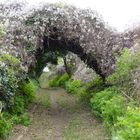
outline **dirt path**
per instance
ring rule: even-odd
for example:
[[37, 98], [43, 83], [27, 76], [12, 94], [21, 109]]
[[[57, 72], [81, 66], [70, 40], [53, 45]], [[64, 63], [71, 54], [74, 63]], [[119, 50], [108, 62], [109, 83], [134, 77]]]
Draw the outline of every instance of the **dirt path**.
[[103, 131], [102, 124], [97, 121], [91, 114], [89, 110], [81, 105], [77, 102], [75, 97], [67, 94], [63, 89], [56, 89], [51, 90], [43, 89], [39, 89], [36, 100], [31, 106], [29, 109], [29, 112], [32, 119], [32, 124], [28, 127], [20, 126], [15, 126], [15, 127], [11, 135], [7, 140], [105, 140], [105, 136], [103, 135]]

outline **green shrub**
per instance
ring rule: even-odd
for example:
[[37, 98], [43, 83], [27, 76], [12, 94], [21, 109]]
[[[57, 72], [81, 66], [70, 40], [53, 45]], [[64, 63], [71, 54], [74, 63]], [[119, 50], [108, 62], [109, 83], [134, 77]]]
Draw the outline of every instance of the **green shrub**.
[[39, 86], [39, 81], [35, 79], [31, 79], [32, 84], [34, 85], [35, 91], [37, 91], [37, 89], [38, 89], [40, 85]]
[[31, 122], [29, 115], [26, 113], [25, 112], [25, 106], [34, 99], [36, 90], [37, 90], [36, 86], [34, 85], [35, 83], [31, 80], [28, 81], [25, 81], [21, 83], [20, 84], [18, 90], [16, 90], [16, 94], [14, 94], [11, 106], [10, 105], [9, 113], [4, 112], [4, 116], [2, 113], [0, 116], [0, 137], [5, 138], [10, 132], [13, 126], [13, 124], [22, 124], [28, 126]]
[[135, 70], [140, 64], [140, 56], [139, 54], [135, 54], [130, 51], [131, 50], [125, 49], [122, 52], [122, 53], [119, 59], [117, 60], [116, 64], [116, 68], [114, 73], [107, 78], [107, 81], [112, 84], [122, 88], [127, 94], [132, 94], [133, 92], [133, 78], [132, 74], [133, 70]]
[[[132, 75], [135, 69], [139, 66], [140, 62], [140, 55], [138, 54], [133, 54], [130, 50], [126, 49], [122, 52], [122, 53], [120, 58], [117, 60], [115, 72], [107, 78], [107, 82], [111, 85], [113, 85], [114, 86], [103, 90], [102, 89], [102, 83], [101, 85], [101, 89], [97, 87], [97, 90], [93, 91], [94, 94], [90, 101], [91, 103], [91, 107], [94, 114], [102, 118], [107, 129], [109, 133], [113, 135], [112, 139], [115, 140], [139, 140], [140, 138], [140, 127], [139, 123], [140, 121], [140, 117], [137, 109], [133, 109], [133, 110], [129, 108], [129, 111], [126, 111], [126, 107], [128, 103], [128, 100], [126, 103], [126, 99], [120, 94], [123, 92], [127, 95], [131, 95], [133, 93], [134, 85], [133, 81], [133, 77]], [[98, 88], [99, 90], [99, 92], [98, 93]]]
[[65, 89], [66, 87], [67, 92], [73, 94], [77, 94], [80, 87], [82, 87], [83, 84], [82, 83], [80, 80], [68, 80], [70, 81], [66, 82]]
[[13, 120], [15, 124], [21, 124], [25, 126], [27, 126], [31, 124], [31, 120], [29, 115], [27, 114], [29, 113], [23, 113], [22, 115], [18, 116], [15, 115]]
[[17, 81], [15, 76], [13, 72], [11, 72], [6, 68], [0, 66], [0, 100], [4, 102], [4, 108], [7, 109], [11, 107], [12, 103], [12, 99], [16, 91], [17, 87]]
[[14, 69], [15, 68], [20, 69], [18, 68], [21, 62], [16, 58], [13, 56], [9, 54], [2, 54], [0, 58], [0, 61], [4, 62], [8, 67], [9, 65], [9, 67]]
[[112, 88], [108, 88], [102, 91], [98, 92], [94, 95], [93, 96], [90, 101], [91, 105], [92, 111], [96, 116], [101, 117], [102, 117], [102, 108], [106, 103], [106, 102], [112, 98], [117, 92], [115, 87], [110, 87]]
[[104, 86], [103, 83], [104, 85], [102, 78], [98, 76], [96, 76], [93, 80], [87, 83], [86, 82], [85, 88], [91, 92], [94, 92], [95, 93], [100, 91], [103, 90]]
[[[12, 101], [15, 93], [18, 87], [18, 82], [23, 78], [24, 78], [25, 75], [23, 74], [22, 76], [23, 71], [20, 65], [21, 64], [19, 60], [11, 55], [9, 54], [0, 54], [1, 55], [0, 60], [0, 65], [1, 63], [0, 68], [0, 100], [4, 102], [4, 107], [5, 109], [9, 109], [11, 106], [13, 102]], [[18, 74], [20, 73], [21, 75]]]
[[116, 132], [114, 138], [113, 136], [113, 140], [117, 139], [118, 140], [140, 140], [140, 108], [133, 108], [128, 106], [127, 109], [126, 114], [123, 116], [118, 118], [118, 120], [116, 124], [115, 123]]
[[70, 78], [68, 74], [66, 73], [61, 76], [57, 76], [50, 80], [49, 81], [49, 86], [52, 87], [65, 87], [65, 84], [69, 79]]
[[93, 94], [98, 92], [104, 89], [104, 85], [102, 84], [104, 84], [102, 80], [99, 76], [96, 76], [94, 80], [93, 78], [93, 80], [89, 82], [84, 84], [85, 85], [81, 85], [83, 86], [79, 88], [77, 92], [78, 98], [80, 102], [81, 100], [81, 102], [86, 104], [90, 104], [90, 99], [92, 98]]
[[16, 94], [14, 97], [14, 102], [11, 108], [11, 113], [14, 114], [20, 115], [20, 114], [24, 113], [25, 109], [25, 102], [23, 96], [23, 95]]
[[69, 75], [65, 73], [65, 74], [61, 76], [57, 76], [50, 80], [49, 82], [49, 86], [52, 87], [62, 87], [66, 88], [66, 90], [70, 93], [75, 94], [78, 88], [81, 87], [82, 84], [80, 80], [71, 80], [69, 76], [67, 76]]
[[98, 92], [92, 97], [90, 101], [91, 103], [92, 112], [97, 116], [101, 118], [104, 122], [106, 129], [109, 135], [110, 134], [112, 133], [114, 129], [114, 125], [117, 121], [117, 118], [123, 116], [126, 111], [126, 101], [124, 97], [118, 94], [121, 92], [115, 87], [109, 87], [111, 88], [106, 88], [105, 90]]
[[109, 100], [105, 101], [105, 104], [101, 107], [102, 113], [102, 117], [104, 121], [105, 126], [106, 126], [110, 133], [111, 131], [112, 133], [112, 128], [113, 130], [114, 125], [117, 121], [117, 118], [122, 116], [124, 115], [126, 111], [126, 107], [125, 98], [120, 95], [115, 95]]
[[[132, 70], [138, 67], [140, 63], [139, 61], [140, 57], [139, 54], [135, 54], [130, 51], [131, 50], [125, 49], [124, 49], [121, 54], [121, 55], [118, 59], [116, 64], [116, 68], [114, 73], [110, 76], [109, 75], [109, 80], [115, 84], [118, 84], [116, 83], [120, 84], [120, 81], [128, 80], [126, 78], [125, 80], [125, 75], [126, 77], [127, 78]], [[124, 77], [119, 77], [119, 76], [123, 76]]]
[[21, 124], [26, 126], [30, 125], [31, 121], [31, 120], [28, 114], [26, 113], [24, 113], [21, 115], [16, 116], [18, 115], [12, 115], [6, 112], [2, 113], [0, 115], [0, 138], [6, 138], [10, 133], [12, 129], [14, 124]]
[[58, 85], [61, 87], [65, 87], [65, 83], [70, 79], [69, 75], [66, 73], [60, 77], [58, 81]]
[[26, 105], [27, 105], [32, 102], [35, 98], [36, 91], [38, 87], [37, 87], [35, 83], [34, 85], [34, 82], [30, 79], [27, 81], [23, 81], [20, 85], [20, 90], [23, 94], [24, 100]]
[[6, 138], [9, 134], [13, 126], [13, 122], [12, 119], [8, 119], [10, 118], [6, 119], [3, 114], [0, 114], [0, 137], [2, 138]]
[[50, 82], [48, 82], [50, 87], [59, 87], [59, 82], [58, 82], [60, 78], [60, 76], [57, 76], [52, 79], [48, 81]]

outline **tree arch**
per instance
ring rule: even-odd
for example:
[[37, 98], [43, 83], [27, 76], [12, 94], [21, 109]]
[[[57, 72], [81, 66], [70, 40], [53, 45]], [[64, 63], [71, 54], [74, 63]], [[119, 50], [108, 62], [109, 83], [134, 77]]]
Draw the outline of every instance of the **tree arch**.
[[27, 50], [23, 52], [25, 53], [20, 54], [24, 65], [26, 65], [30, 70], [40, 65], [44, 65], [47, 60], [47, 56], [45, 60], [44, 58], [45, 54], [50, 51], [66, 51], [64, 50], [70, 51], [76, 54], [90, 67], [95, 70], [96, 73], [100, 75], [103, 79], [107, 76], [113, 72], [115, 64], [116, 56], [115, 54], [119, 54], [120, 50], [121, 50], [125, 47], [130, 48], [133, 44], [133, 39], [129, 33], [124, 34], [120, 34], [114, 31], [105, 24], [100, 16], [96, 12], [89, 9], [80, 9], [73, 6], [64, 5], [58, 4], [48, 4], [40, 8], [31, 10], [29, 13], [29, 10], [18, 26], [16, 26], [13, 32], [13, 40], [12, 45], [17, 47], [21, 50]]

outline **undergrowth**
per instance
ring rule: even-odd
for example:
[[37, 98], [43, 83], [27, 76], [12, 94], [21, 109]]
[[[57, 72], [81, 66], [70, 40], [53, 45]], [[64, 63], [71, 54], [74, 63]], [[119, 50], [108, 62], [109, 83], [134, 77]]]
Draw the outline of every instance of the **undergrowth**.
[[52, 87], [65, 87], [65, 82], [67, 82], [70, 78], [68, 74], [66, 73], [61, 76], [57, 76], [50, 80], [49, 81], [49, 86]]
[[114, 73], [107, 78], [107, 82], [111, 85], [112, 85], [110, 88], [106, 88], [102, 91], [95, 93], [91, 99], [91, 107], [94, 114], [100, 117], [103, 121], [107, 131], [109, 135], [112, 140], [138, 140], [140, 139], [139, 118], [139, 111], [138, 113], [139, 108], [140, 108], [138, 104], [133, 104], [136, 102], [134, 96], [135, 95], [133, 89], [134, 91], [135, 86], [133, 80], [134, 82], [133, 76], [132, 76], [135, 70], [140, 64], [139, 59], [140, 61], [140, 57], [139, 54], [135, 54], [130, 52], [129, 50], [125, 49], [122, 53], [116, 64], [116, 69]]
[[[93, 114], [95, 115], [103, 121], [107, 133], [111, 140], [140, 140], [140, 109], [139, 104], [135, 99], [134, 88], [135, 88], [133, 75], [137, 67], [140, 66], [140, 55], [132, 53], [129, 49], [124, 49], [121, 54], [116, 63], [116, 68], [114, 73], [107, 77], [106, 82], [106, 83], [103, 82], [101, 78], [97, 76], [94, 80], [88, 83], [84, 83], [80, 82], [82, 81], [69, 79], [68, 81], [64, 81], [63, 85], [65, 85], [64, 87], [67, 91], [67, 92], [78, 96], [80, 100], [81, 101], [85, 103], [90, 104]], [[54, 80], [57, 86], [59, 86], [58, 81], [62, 78], [58, 77], [56, 78], [52, 80]]]
[[4, 111], [1, 113], [0, 114], [0, 137], [2, 138], [6, 138], [10, 133], [12, 129], [14, 124], [21, 124], [26, 126], [30, 125], [31, 121], [30, 117], [27, 112], [26, 110], [28, 105], [34, 100], [35, 94], [37, 87], [33, 84], [32, 80], [27, 80], [29, 81], [25, 81], [21, 83], [20, 83], [19, 87], [15, 94], [13, 99], [13, 103], [10, 108], [9, 111]]
[[[31, 122], [30, 118], [26, 110], [28, 105], [34, 100], [36, 89], [37, 91], [37, 86], [34, 81], [28, 78], [27, 75], [27, 74], [22, 64], [20, 59], [8, 53], [0, 51], [0, 138], [6, 138], [10, 133], [15, 123], [16, 124], [22, 124], [26, 126], [28, 126]], [[4, 35], [2, 27], [0, 25], [0, 40], [3, 35]]]
[[[36, 85], [34, 84], [32, 80], [28, 79], [30, 80], [19, 82], [16, 91], [15, 89], [15, 94], [13, 94], [12, 102], [10, 104], [7, 111], [4, 107], [2, 112], [0, 112], [0, 137], [2, 138], [6, 138], [10, 133], [15, 123], [16, 124], [21, 124], [27, 126], [31, 123], [30, 117], [29, 116], [26, 110], [28, 105], [34, 100], [35, 94], [35, 93], [37, 89]], [[5, 102], [7, 101], [5, 100], [4, 100]]]

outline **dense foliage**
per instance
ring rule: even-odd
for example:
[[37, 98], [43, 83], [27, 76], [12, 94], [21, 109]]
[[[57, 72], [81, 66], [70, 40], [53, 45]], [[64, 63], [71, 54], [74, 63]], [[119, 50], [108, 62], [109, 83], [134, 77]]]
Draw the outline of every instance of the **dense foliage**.
[[66, 73], [61, 76], [57, 76], [50, 80], [49, 82], [49, 86], [54, 87], [65, 87], [65, 82], [67, 82], [70, 78], [68, 74]]
[[140, 130], [138, 127], [139, 121], [140, 120], [136, 118], [139, 116], [139, 113], [135, 110], [139, 110], [139, 107], [136, 109], [135, 108], [135, 90], [132, 90], [135, 88], [134, 79], [133, 73], [135, 73], [135, 69], [139, 66], [139, 54], [135, 54], [131, 52], [128, 50], [124, 50], [122, 53], [121, 57], [117, 60], [116, 70], [112, 75], [108, 77], [108, 82], [113, 85], [112, 87], [105, 89], [102, 91], [96, 93], [91, 99], [91, 106], [94, 113], [99, 116], [103, 119], [105, 126], [109, 129], [107, 129], [111, 136], [112, 135], [112, 140], [128, 140], [126, 139], [136, 140], [140, 139], [139, 134]]
[[[28, 114], [26, 112], [27, 106], [28, 108], [29, 103], [31, 103], [35, 97], [35, 93], [37, 88], [35, 84], [30, 80], [28, 81], [26, 83], [26, 81], [19, 83], [17, 88], [16, 88], [15, 92], [12, 96], [12, 99], [11, 98], [3, 101], [6, 105], [8, 102], [9, 107], [8, 108], [8, 112], [4, 110], [1, 114], [0, 112], [0, 129], [1, 129], [0, 133], [0, 137], [6, 137], [10, 132], [13, 127], [14, 124], [22, 124], [27, 126], [28, 125], [32, 122], [31, 121]], [[12, 103], [9, 105], [9, 101], [12, 100]]]
[[[136, 69], [139, 65], [139, 54], [132, 53], [130, 50], [126, 49], [122, 51], [121, 57], [119, 57], [117, 63], [116, 67], [116, 71], [111, 75], [107, 79], [106, 83], [104, 83], [101, 78], [97, 76], [93, 81], [86, 83], [84, 83], [80, 82], [82, 81], [69, 79], [68, 81], [64, 81], [65, 85], [65, 87], [64, 87], [68, 92], [69, 93], [77, 95], [82, 102], [90, 104], [93, 114], [95, 115], [103, 121], [109, 136], [113, 140], [138, 140], [140, 139], [139, 118], [139, 107], [136, 103], [135, 98], [135, 90], [132, 90], [135, 88], [134, 79], [134, 74]], [[53, 79], [56, 84], [59, 80], [57, 79]], [[59, 79], [61, 79], [60, 76]]]
[[29, 125], [31, 121], [28, 114], [24, 112], [26, 112], [26, 108], [30, 101], [31, 102], [32, 101], [36, 91], [35, 84], [30, 80], [28, 80], [27, 75], [24, 68], [23, 67], [20, 60], [16, 57], [12, 55], [7, 52], [3, 53], [0, 52], [0, 103], [2, 102], [1, 107], [2, 109], [0, 113], [0, 137], [2, 137], [4, 138], [9, 135], [10, 132], [13, 127], [14, 124], [18, 124]]
[[[9, 108], [11, 106], [12, 102], [12, 100], [16, 91], [16, 90], [18, 87], [18, 82], [23, 78], [24, 80], [24, 76], [22, 67], [19, 65], [21, 64], [19, 60], [13, 56], [9, 54], [3, 54], [2, 56], [1, 54], [0, 63], [1, 61], [0, 70], [0, 90], [1, 88], [0, 93], [0, 100], [4, 101], [4, 104], [5, 108]], [[20, 73], [21, 75], [21, 76], [19, 75]]]
[[75, 94], [77, 93], [80, 87], [82, 87], [82, 82], [79, 80], [70, 80], [67, 82], [66, 83], [65, 87], [68, 92], [68, 93]]
[[[130, 32], [121, 34], [115, 32], [104, 23], [97, 13], [89, 9], [80, 9], [72, 6], [57, 4], [48, 4], [37, 9], [25, 10], [24, 4], [14, 3], [8, 3], [4, 4], [0, 4], [0, 24], [3, 24], [0, 27], [0, 102], [2, 102], [2, 112], [0, 112], [0, 137], [6, 137], [9, 133], [15, 123], [19, 123], [27, 125], [31, 122], [25, 111], [28, 104], [33, 101], [36, 89], [36, 85], [28, 76], [28, 74], [36, 76], [36, 73], [40, 73], [45, 65], [48, 59], [52, 60], [52, 56], [54, 57], [53, 61], [56, 62], [56, 57], [52, 54], [47, 54], [52, 51], [65, 52], [70, 51], [78, 55], [87, 65], [95, 70], [102, 78], [96, 78], [91, 82], [84, 84], [80, 81], [70, 79], [69, 75], [65, 74], [62, 76], [57, 76], [49, 82], [50, 86], [63, 87], [70, 93], [78, 95], [81, 101], [91, 102], [90, 103], [93, 113], [102, 119], [113, 140], [119, 139], [120, 140], [140, 140], [139, 117], [139, 106], [138, 108], [128, 105], [135, 95], [133, 91], [134, 87], [134, 80], [133, 75], [139, 63], [140, 56], [128, 50], [121, 51], [124, 48], [130, 48], [134, 47], [134, 35]], [[116, 57], [122, 52], [120, 59]], [[105, 79], [108, 82], [105, 84]], [[117, 59], [117, 62], [115, 66], [116, 59]], [[109, 74], [110, 76], [106, 79]]]
[[113, 139], [117, 138], [116, 139], [124, 140], [122, 139], [127, 140], [127, 139], [132, 140], [139, 140], [140, 138], [140, 122], [139, 124], [140, 120], [140, 108], [138, 107], [132, 107], [128, 106], [127, 109], [126, 114], [124, 116], [118, 117], [118, 120], [116, 124], [115, 125], [116, 131], [117, 129], [116, 133], [116, 137]]
[[124, 47], [129, 48], [133, 47], [134, 43], [134, 35], [130, 32], [128, 32], [121, 34], [114, 31], [107, 25], [104, 22], [101, 17], [96, 12], [89, 9], [80, 9], [70, 5], [60, 4], [49, 4], [43, 5], [38, 8], [31, 9], [27, 9], [26, 4], [14, 2], [16, 3], [12, 3], [0, 4], [0, 11], [1, 15], [0, 17], [1, 23], [5, 25], [6, 30], [6, 34], [2, 42], [4, 45], [1, 49], [14, 55], [15, 56], [19, 56], [23, 64], [27, 71], [33, 69], [44, 66], [47, 63], [44, 61], [40, 62], [43, 56], [50, 51], [61, 51], [63, 52], [70, 51], [78, 55], [87, 65], [93, 69], [103, 78], [110, 74], [114, 70], [114, 66], [117, 56]]

